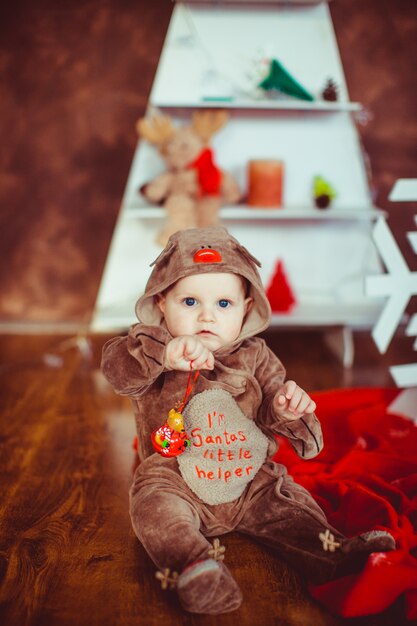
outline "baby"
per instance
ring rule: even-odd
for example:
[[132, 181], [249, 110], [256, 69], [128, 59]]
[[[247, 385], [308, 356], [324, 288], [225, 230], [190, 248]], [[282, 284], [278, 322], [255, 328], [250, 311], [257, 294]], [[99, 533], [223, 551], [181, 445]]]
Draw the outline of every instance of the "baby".
[[[134, 531], [158, 569], [157, 575], [163, 588], [176, 588], [182, 606], [190, 612], [216, 614], [236, 610], [243, 600], [238, 585], [224, 562], [224, 548], [216, 537], [210, 544], [209, 538], [235, 531], [251, 535], [276, 550], [277, 554], [306, 575], [311, 582], [320, 583], [359, 569], [371, 552], [391, 550], [395, 547], [394, 538], [384, 531], [372, 531], [349, 539], [330, 526], [323, 512], [309, 493], [289, 476], [284, 466], [272, 461], [277, 448], [276, 434], [286, 436], [300, 457], [308, 459], [318, 455], [323, 445], [320, 425], [314, 412], [317, 407], [310, 396], [293, 381], [285, 379], [285, 368], [257, 334], [269, 327], [270, 309], [257, 268], [259, 262], [224, 229], [219, 227], [181, 231], [171, 236], [166, 247], [156, 260], [144, 294], [137, 303], [136, 310], [140, 323], [133, 326], [127, 336], [112, 339], [104, 346], [102, 367], [105, 375], [118, 393], [130, 396], [135, 410], [140, 461], [130, 493], [130, 512]], [[174, 406], [181, 415], [181, 436], [183, 445], [174, 451], [167, 438], [159, 448], [155, 443], [155, 435]]]

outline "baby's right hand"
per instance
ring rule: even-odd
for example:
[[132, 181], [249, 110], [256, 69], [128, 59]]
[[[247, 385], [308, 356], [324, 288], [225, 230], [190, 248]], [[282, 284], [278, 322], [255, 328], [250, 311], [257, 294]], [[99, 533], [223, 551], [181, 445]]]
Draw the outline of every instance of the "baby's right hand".
[[178, 336], [173, 339], [167, 344], [165, 354], [165, 360], [164, 365], [166, 369], [184, 371], [190, 371], [190, 362], [192, 362], [192, 370], [209, 369], [214, 369], [214, 356], [197, 336]]

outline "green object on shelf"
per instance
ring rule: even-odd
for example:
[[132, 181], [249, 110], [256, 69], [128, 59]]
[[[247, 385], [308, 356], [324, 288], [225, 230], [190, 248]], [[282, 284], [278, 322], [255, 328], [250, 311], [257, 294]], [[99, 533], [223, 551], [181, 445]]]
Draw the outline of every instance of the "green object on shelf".
[[320, 176], [316, 176], [313, 182], [314, 192], [314, 196], [317, 197], [321, 195], [328, 195], [330, 199], [334, 199], [336, 197], [336, 193], [334, 189], [325, 179]]
[[314, 101], [314, 97], [300, 85], [300, 83], [293, 78], [277, 59], [272, 59], [268, 75], [258, 86], [267, 92], [274, 89], [303, 100]]
[[318, 209], [323, 209], [328, 208], [331, 204], [333, 199], [336, 197], [336, 193], [334, 189], [323, 177], [319, 176], [315, 176], [313, 182], [313, 194], [315, 203]]

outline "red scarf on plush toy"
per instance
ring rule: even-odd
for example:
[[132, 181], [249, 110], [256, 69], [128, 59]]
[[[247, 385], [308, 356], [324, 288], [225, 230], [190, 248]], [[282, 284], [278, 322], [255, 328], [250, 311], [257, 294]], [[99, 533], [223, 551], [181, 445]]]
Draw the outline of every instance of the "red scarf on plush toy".
[[204, 148], [197, 158], [187, 166], [191, 169], [196, 169], [200, 188], [200, 195], [219, 195], [222, 176], [220, 169], [215, 164], [213, 158], [213, 151], [209, 148]]

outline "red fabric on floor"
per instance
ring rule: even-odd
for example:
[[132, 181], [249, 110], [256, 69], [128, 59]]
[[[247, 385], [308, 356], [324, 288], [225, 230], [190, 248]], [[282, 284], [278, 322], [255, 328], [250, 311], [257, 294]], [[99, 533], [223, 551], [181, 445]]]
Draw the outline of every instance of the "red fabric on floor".
[[353, 617], [384, 612], [400, 595], [405, 599], [406, 619], [417, 620], [417, 426], [411, 421], [397, 415], [387, 414], [387, 408], [400, 390], [382, 389], [348, 389], [315, 393], [313, 397], [317, 404], [317, 413], [323, 428], [325, 447], [317, 458], [307, 461], [300, 460], [286, 439], [279, 438], [280, 448], [274, 459], [286, 465], [290, 474], [313, 495], [325, 512], [331, 524], [348, 536], [374, 529], [387, 530], [396, 538], [397, 550], [386, 553], [371, 554], [362, 572], [357, 575], [345, 577], [320, 586], [311, 586], [310, 591], [314, 597], [332, 611], [344, 617]]

